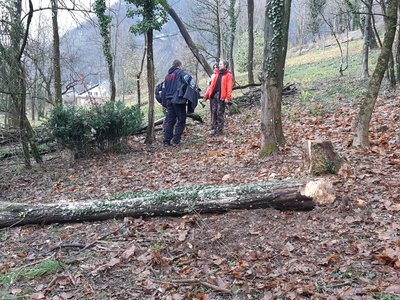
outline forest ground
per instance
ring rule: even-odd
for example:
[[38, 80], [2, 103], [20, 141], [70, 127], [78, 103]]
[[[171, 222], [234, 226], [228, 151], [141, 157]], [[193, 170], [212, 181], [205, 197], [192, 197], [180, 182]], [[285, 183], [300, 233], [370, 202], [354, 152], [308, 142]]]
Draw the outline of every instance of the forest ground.
[[[357, 104], [339, 97], [328, 99], [323, 103], [299, 99], [298, 94], [284, 99], [284, 128], [286, 143], [279, 154], [264, 158], [259, 157], [260, 132], [259, 107], [255, 106], [243, 109], [241, 114], [227, 116], [225, 136], [216, 138], [209, 136], [208, 125], [189, 121], [184, 137], [185, 144], [179, 147], [162, 147], [161, 132], [157, 132], [157, 142], [149, 147], [143, 144], [143, 136], [132, 137], [130, 152], [123, 154], [112, 154], [77, 160], [73, 166], [67, 166], [59, 154], [48, 156], [43, 166], [27, 172], [14, 159], [2, 160], [0, 170], [0, 197], [5, 200], [34, 203], [82, 200], [147, 189], [153, 190], [196, 185], [227, 185], [307, 176], [303, 160], [303, 142], [308, 139], [329, 139], [345, 162], [337, 176], [331, 176], [338, 197], [334, 205], [316, 208], [308, 212], [283, 212], [272, 209], [240, 210], [219, 214], [194, 214], [181, 217], [112, 220], [100, 222], [25, 226], [2, 229], [0, 233], [0, 299], [308, 299], [400, 299], [400, 150], [398, 121], [400, 117], [399, 97], [386, 91], [379, 97], [371, 124], [371, 150], [351, 149], [351, 128], [357, 109]], [[61, 244], [91, 245], [87, 248], [72, 247], [56, 248]]]

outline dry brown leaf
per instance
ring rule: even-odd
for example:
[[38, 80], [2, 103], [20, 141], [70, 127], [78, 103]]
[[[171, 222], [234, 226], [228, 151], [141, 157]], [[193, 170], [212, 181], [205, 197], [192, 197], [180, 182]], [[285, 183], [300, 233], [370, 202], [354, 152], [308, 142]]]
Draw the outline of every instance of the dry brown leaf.
[[185, 241], [188, 233], [190, 231], [188, 230], [179, 230], [178, 239], [181, 242]]
[[136, 250], [136, 249], [135, 245], [132, 245], [132, 246], [124, 251], [121, 255], [122, 258], [126, 260], [127, 260], [132, 256], [133, 256]]

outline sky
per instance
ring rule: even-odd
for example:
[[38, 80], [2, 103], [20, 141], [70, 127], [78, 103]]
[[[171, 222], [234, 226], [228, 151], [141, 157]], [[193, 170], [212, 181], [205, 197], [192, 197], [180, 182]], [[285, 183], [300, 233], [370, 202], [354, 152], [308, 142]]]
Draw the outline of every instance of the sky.
[[[64, 10], [60, 10], [58, 14], [58, 19], [60, 35], [73, 28], [79, 26], [76, 20], [72, 17], [71, 12]], [[69, 8], [80, 8], [86, 10], [90, 10], [93, 6], [94, 0], [59, 0], [59, 3], [62, 3]], [[33, 31], [37, 30], [38, 23], [44, 19], [51, 20], [51, 13], [50, 9], [45, 9], [34, 14], [32, 25]], [[50, 0], [34, 0], [33, 3], [34, 9], [45, 8], [50, 8]], [[74, 15], [79, 22], [85, 19], [83, 13], [74, 12]], [[120, 0], [106, 0], [107, 5], [110, 6], [119, 1]]]

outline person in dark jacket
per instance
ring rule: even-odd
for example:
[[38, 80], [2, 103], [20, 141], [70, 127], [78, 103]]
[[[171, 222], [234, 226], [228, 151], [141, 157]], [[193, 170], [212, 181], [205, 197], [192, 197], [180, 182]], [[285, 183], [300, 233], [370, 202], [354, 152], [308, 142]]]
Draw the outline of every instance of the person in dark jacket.
[[164, 135], [163, 142], [164, 146], [177, 145], [181, 144], [181, 137], [186, 124], [186, 120], [187, 106], [188, 108], [188, 113], [193, 113], [198, 101], [199, 95], [197, 87], [191, 76], [182, 69], [182, 64], [180, 60], [174, 60], [172, 65], [167, 74], [164, 81], [163, 89], [161, 94], [163, 107], [166, 108], [167, 112], [165, 120]]

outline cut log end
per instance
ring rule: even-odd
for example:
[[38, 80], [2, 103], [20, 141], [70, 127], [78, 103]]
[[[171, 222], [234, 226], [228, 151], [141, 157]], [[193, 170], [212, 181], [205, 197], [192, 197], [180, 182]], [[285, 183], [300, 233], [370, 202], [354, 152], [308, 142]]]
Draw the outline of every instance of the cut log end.
[[300, 191], [301, 195], [312, 198], [314, 203], [318, 205], [325, 205], [330, 204], [334, 202], [336, 198], [334, 188], [331, 182], [325, 179], [319, 179], [321, 180], [312, 181], [308, 182]]

